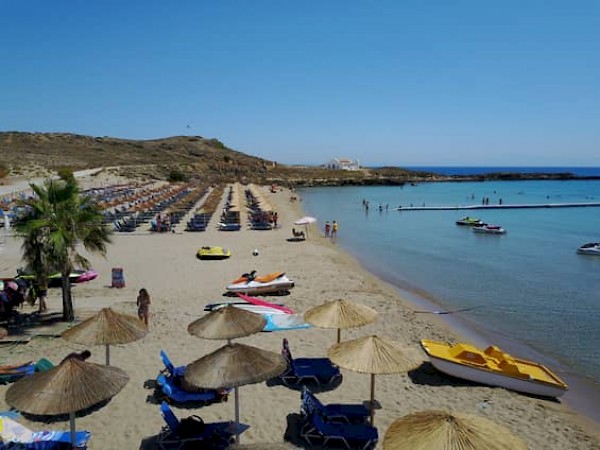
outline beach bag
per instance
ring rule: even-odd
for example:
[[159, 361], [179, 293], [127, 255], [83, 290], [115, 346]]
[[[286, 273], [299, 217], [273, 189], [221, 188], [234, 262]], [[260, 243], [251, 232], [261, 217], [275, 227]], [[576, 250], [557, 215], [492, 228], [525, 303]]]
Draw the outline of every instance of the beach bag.
[[178, 435], [183, 438], [196, 436], [200, 435], [203, 431], [205, 426], [202, 418], [196, 415], [192, 415], [181, 420], [180, 425], [177, 431]]

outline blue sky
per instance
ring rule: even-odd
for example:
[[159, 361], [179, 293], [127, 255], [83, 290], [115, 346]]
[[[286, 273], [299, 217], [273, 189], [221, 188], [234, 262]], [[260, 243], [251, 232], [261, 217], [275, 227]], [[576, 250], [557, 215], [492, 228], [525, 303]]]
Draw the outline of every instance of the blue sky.
[[600, 166], [600, 1], [402, 1], [308, 0], [296, 1], [230, 0], [158, 1], [3, 0], [0, 11], [0, 131], [70, 132], [90, 135], [142, 139], [181, 135], [198, 135], [218, 138], [231, 148], [284, 163], [322, 163], [334, 156], [357, 158], [365, 165], [425, 165]]

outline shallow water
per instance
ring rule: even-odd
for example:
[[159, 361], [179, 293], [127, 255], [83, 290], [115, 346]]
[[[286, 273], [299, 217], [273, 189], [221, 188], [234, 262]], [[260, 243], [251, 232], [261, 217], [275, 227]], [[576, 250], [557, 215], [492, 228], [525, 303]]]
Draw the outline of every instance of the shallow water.
[[[561, 362], [575, 372], [600, 382], [600, 348], [596, 345], [600, 334], [600, 257], [578, 255], [575, 250], [583, 243], [600, 240], [600, 208], [519, 209], [464, 211], [395, 211], [399, 205], [429, 206], [481, 204], [483, 198], [488, 196], [490, 204], [535, 203], [600, 202], [600, 181], [506, 181], [496, 182], [424, 183], [399, 187], [355, 187], [302, 189], [303, 207], [306, 212], [317, 217], [321, 228], [326, 220], [336, 220], [340, 223], [338, 243], [361, 261], [366, 268], [400, 288], [417, 292], [435, 301], [441, 310], [472, 309], [456, 314], [496, 334], [518, 342]], [[503, 226], [508, 234], [499, 236], [473, 233], [469, 227], [456, 226], [454, 221], [466, 215], [476, 215], [486, 222]], [[370, 202], [368, 213], [362, 205], [363, 198]]]

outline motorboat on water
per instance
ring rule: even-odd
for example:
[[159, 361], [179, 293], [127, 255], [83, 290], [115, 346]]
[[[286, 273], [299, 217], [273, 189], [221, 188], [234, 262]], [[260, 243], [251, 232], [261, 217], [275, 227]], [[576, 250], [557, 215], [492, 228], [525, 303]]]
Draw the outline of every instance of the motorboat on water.
[[422, 347], [429, 357], [433, 366], [440, 371], [452, 376], [487, 385], [501, 387], [520, 392], [546, 397], [560, 397], [567, 391], [568, 387], [566, 383], [545, 366], [539, 363], [516, 358], [504, 352], [496, 346], [490, 346], [483, 350], [469, 344], [464, 343], [450, 344], [427, 340], [421, 340]]
[[481, 226], [486, 224], [483, 221], [478, 218], [474, 217], [466, 216], [456, 221], [457, 226], [458, 225], [465, 226]]
[[268, 274], [264, 276], [256, 276], [256, 271], [252, 271], [252, 272], [244, 274], [226, 287], [226, 291], [233, 293], [254, 294], [280, 292], [285, 292], [294, 287], [294, 282], [288, 278], [284, 272], [276, 272]]
[[583, 245], [577, 249], [577, 253], [581, 254], [590, 255], [596, 255], [600, 256], [600, 242], [597, 242], [593, 243], [587, 243]]
[[202, 246], [197, 252], [197, 258], [204, 260], [220, 260], [229, 258], [231, 255], [231, 251], [225, 248], [218, 246]]
[[479, 226], [475, 226], [472, 228], [473, 232], [477, 233], [490, 234], [505, 234], [506, 230], [502, 227], [498, 225], [491, 225], [486, 224]]

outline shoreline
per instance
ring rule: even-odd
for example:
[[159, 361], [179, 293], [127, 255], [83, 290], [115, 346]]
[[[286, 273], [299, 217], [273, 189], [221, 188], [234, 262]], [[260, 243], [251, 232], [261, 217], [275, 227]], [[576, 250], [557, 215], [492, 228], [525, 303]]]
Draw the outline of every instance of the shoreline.
[[[473, 319], [450, 313], [446, 314], [424, 313], [430, 321], [442, 324], [453, 334], [460, 338], [480, 347], [486, 347], [492, 343], [504, 349], [510, 353], [533, 361], [537, 361], [549, 367], [567, 383], [570, 388], [560, 401], [575, 411], [582, 414], [591, 421], [600, 424], [600, 384], [591, 378], [577, 374], [574, 369], [556, 357], [545, 354], [527, 343], [514, 339], [500, 331], [491, 329]], [[443, 305], [430, 293], [414, 286], [405, 285], [401, 286], [395, 280], [389, 279], [378, 272], [376, 267], [372, 267], [363, 263], [350, 249], [340, 246], [340, 251], [348, 253], [351, 258], [355, 259], [360, 266], [383, 283], [389, 284], [414, 311], [443, 311]]]
[[[144, 444], [164, 426], [157, 406], [144, 384], [155, 377], [161, 366], [158, 353], [163, 348], [176, 365], [187, 364], [221, 346], [223, 342], [202, 340], [187, 334], [187, 324], [204, 315], [203, 305], [223, 299], [223, 287], [238, 275], [254, 268], [263, 274], [282, 269], [297, 283], [289, 296], [267, 298], [282, 302], [299, 312], [338, 297], [365, 304], [379, 311], [378, 321], [361, 328], [342, 331], [342, 340], [348, 340], [370, 334], [377, 334], [407, 345], [419, 360], [426, 361], [426, 356], [417, 344], [421, 338], [444, 340], [456, 338], [457, 331], [437, 317], [415, 313], [413, 304], [393, 286], [366, 268], [345, 249], [321, 237], [320, 230], [313, 226], [306, 242], [288, 242], [294, 221], [305, 213], [302, 202], [290, 203], [288, 189], [273, 194], [261, 186], [262, 193], [277, 209], [282, 227], [271, 231], [253, 231], [244, 226], [240, 232], [226, 233], [216, 230], [217, 217], [213, 217], [206, 231], [201, 233], [115, 234], [107, 258], [91, 256], [92, 266], [101, 274], [98, 279], [74, 288], [76, 314], [108, 307], [135, 315], [135, 298], [139, 287], [146, 287], [152, 296], [150, 333], [140, 341], [111, 348], [111, 362], [129, 373], [131, 381], [105, 408], [77, 420], [77, 428], [91, 430], [90, 450], [105, 448], [152, 448]], [[498, 388], [453, 382], [427, 370], [417, 370], [413, 373], [377, 377], [376, 395], [383, 407], [376, 412], [375, 423], [379, 431], [379, 450], [388, 426], [397, 418], [419, 410], [444, 409], [479, 414], [506, 426], [526, 441], [530, 450], [597, 450], [600, 446], [600, 433], [596, 424], [563, 404], [530, 397]], [[252, 427], [242, 435], [242, 443], [281, 442], [292, 414], [298, 414], [300, 392], [261, 383], [241, 387], [241, 420]], [[243, 338], [243, 343], [278, 352], [283, 337], [288, 338], [295, 357], [322, 357], [335, 340], [335, 331], [312, 328], [298, 331], [263, 333]], [[1, 348], [3, 365], [44, 356], [58, 362], [66, 353], [83, 348], [57, 339], [33, 339], [27, 344]], [[343, 370], [344, 381], [337, 389], [317, 394], [324, 403], [358, 403], [369, 396], [368, 376]], [[178, 418], [199, 413], [206, 422], [229, 420], [234, 416], [232, 400], [194, 410], [175, 408]], [[202, 245], [221, 245], [232, 250], [232, 257], [222, 261], [198, 261], [194, 252]], [[2, 277], [14, 268], [19, 258], [19, 243], [12, 239], [3, 249]], [[109, 289], [111, 267], [123, 267], [126, 285], [123, 289]], [[55, 310], [60, 307], [60, 291], [52, 290], [47, 304]], [[92, 346], [92, 362], [102, 363], [104, 351]], [[7, 409], [4, 398], [7, 386], [0, 386], [0, 409]], [[23, 418], [22, 422], [34, 429], [42, 429], [43, 425]], [[57, 422], [52, 428], [65, 430], [66, 424]], [[261, 250], [259, 257], [251, 255], [254, 248]]]

